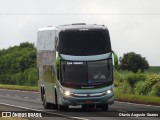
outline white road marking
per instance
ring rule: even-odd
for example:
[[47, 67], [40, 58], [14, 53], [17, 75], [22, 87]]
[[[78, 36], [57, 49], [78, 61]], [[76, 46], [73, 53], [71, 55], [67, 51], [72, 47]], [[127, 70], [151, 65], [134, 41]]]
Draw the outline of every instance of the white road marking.
[[132, 103], [128, 102], [124, 102], [114, 101], [118, 103], [123, 103], [136, 105], [149, 106], [156, 107], [160, 107], [160, 106], [152, 105], [140, 104]]
[[40, 99], [38, 98], [34, 99], [40, 101]]
[[4, 103], [0, 103], [0, 105], [4, 105], [13, 107], [18, 108], [24, 109], [27, 110], [33, 110], [34, 111], [46, 113], [54, 115], [58, 115], [62, 117], [64, 117], [75, 120], [90, 120], [88, 119], [79, 117], [75, 117], [67, 115], [56, 113], [45, 111], [32, 108], [25, 107], [21, 106], [18, 106], [10, 104]]
[[26, 96], [26, 97], [23, 98], [28, 99], [30, 98]]
[[[20, 92], [31, 92], [36, 94], [40, 92], [36, 92], [36, 91], [23, 91], [23, 90], [17, 90], [17, 91], [20, 91]], [[16, 90], [15, 90], [16, 91]]]

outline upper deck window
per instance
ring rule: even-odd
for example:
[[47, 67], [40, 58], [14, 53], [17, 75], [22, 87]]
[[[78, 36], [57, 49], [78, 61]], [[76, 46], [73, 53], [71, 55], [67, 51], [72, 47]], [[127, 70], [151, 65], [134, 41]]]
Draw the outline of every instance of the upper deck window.
[[60, 32], [59, 37], [59, 49], [61, 54], [74, 55], [79, 56], [88, 55], [92, 55], [103, 54], [111, 51], [111, 48], [109, 34], [107, 30], [88, 30], [86, 31], [64, 31]]

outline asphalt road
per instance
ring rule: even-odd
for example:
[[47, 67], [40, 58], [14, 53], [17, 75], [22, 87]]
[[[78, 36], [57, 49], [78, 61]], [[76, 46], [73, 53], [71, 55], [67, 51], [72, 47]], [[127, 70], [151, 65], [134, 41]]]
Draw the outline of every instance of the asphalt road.
[[[115, 102], [115, 104], [110, 106], [109, 107], [109, 111], [107, 112], [101, 112], [103, 111], [96, 109], [96, 110], [85, 112], [87, 111], [82, 111], [81, 106], [75, 106], [77, 107], [71, 106], [68, 112], [63, 112], [55, 110], [47, 110], [43, 108], [42, 103], [39, 98], [39, 96], [38, 92], [20, 91], [16, 90], [12, 90], [0, 89], [0, 105], [11, 106], [3, 111], [16, 111], [17, 107], [26, 111], [34, 111], [43, 112], [44, 116], [47, 116], [49, 120], [52, 117], [57, 120], [58, 119], [62, 120], [65, 119], [79, 119], [83, 120], [87, 119], [92, 120], [103, 120], [110, 119], [108, 120], [123, 119], [123, 120], [126, 119], [126, 120], [131, 119], [135, 120], [139, 119], [141, 120], [145, 119], [151, 120], [149, 119], [159, 120], [160, 117], [123, 117], [126, 116], [133, 114], [131, 115], [143, 115], [143, 112], [145, 115], [149, 115], [149, 114], [146, 113], [150, 113], [150, 115], [156, 115], [157, 114], [160, 116], [160, 106], [154, 106], [137, 104], [122, 102]], [[37, 118], [28, 118], [31, 120], [35, 120]], [[0, 106], [1, 110], [0, 108], [1, 112], [3, 109]], [[137, 113], [133, 112], [131, 111], [137, 111]], [[11, 110], [8, 108], [13, 107], [12, 108]]]

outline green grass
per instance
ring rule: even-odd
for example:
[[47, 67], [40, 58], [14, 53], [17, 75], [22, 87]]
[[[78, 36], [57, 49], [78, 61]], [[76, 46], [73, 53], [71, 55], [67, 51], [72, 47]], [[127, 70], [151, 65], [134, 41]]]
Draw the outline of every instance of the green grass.
[[145, 71], [148, 73], [160, 73], [160, 66], [150, 66], [148, 70]]
[[29, 86], [25, 86], [13, 85], [8, 85], [0, 84], [0, 89], [5, 89], [18, 90], [32, 91], [38, 91], [38, 87]]
[[160, 97], [152, 96], [145, 96], [139, 95], [127, 94], [123, 94], [115, 90], [115, 100], [119, 101], [128, 102], [137, 103], [144, 104], [159, 105], [160, 105]]

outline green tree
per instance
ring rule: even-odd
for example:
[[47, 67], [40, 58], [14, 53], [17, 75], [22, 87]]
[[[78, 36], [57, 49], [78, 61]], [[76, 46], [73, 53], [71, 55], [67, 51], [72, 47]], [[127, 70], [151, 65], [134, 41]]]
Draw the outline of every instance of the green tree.
[[32, 43], [25, 42], [23, 43], [22, 43], [18, 46], [9, 47], [8, 49], [4, 49], [0, 50], [0, 84], [13, 84], [26, 85], [30, 85], [32, 86], [37, 84], [37, 80], [36, 65], [36, 49]]
[[139, 54], [137, 54], [133, 52], [129, 52], [129, 53], [124, 54], [122, 58], [120, 60], [120, 69], [125, 70], [131, 71], [135, 73], [139, 71], [140, 70], [142, 72], [144, 72], [144, 70], [149, 68], [149, 66], [148, 61], [144, 58], [146, 57], [143, 57]]

